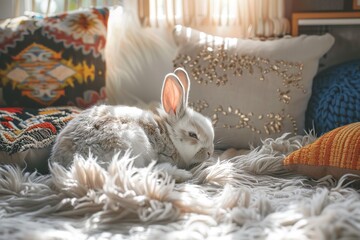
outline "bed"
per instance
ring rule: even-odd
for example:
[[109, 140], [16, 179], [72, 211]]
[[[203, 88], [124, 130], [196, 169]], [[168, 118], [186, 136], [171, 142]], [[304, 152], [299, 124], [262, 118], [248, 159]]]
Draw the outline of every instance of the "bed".
[[[360, 62], [356, 60], [340, 64], [318, 73], [319, 59], [331, 49], [335, 40], [330, 34], [269, 39], [226, 38], [203, 32], [190, 26], [178, 25], [171, 29], [144, 29], [130, 4], [117, 8], [87, 8], [46, 17], [35, 15], [8, 20], [2, 24], [0, 39], [1, 106], [0, 111], [0, 238], [5, 239], [356, 239], [360, 237], [360, 197], [359, 190], [360, 150]], [[70, 168], [47, 164], [52, 145], [59, 131], [81, 111], [95, 104], [119, 104], [136, 105], [150, 110], [158, 104], [163, 77], [178, 67], [186, 68], [192, 80], [189, 105], [210, 118], [214, 126], [216, 151], [210, 159], [190, 169], [192, 176], [188, 181], [176, 181], [169, 175], [155, 167], [156, 161], [144, 168], [134, 168], [135, 158], [128, 154], [121, 156], [115, 154], [108, 168], [101, 168], [96, 158], [75, 156]], [[84, 19], [93, 24], [94, 30], [85, 32], [75, 24]], [[37, 80], [51, 76], [51, 82]], [[34, 80], [29, 72], [39, 77]]]

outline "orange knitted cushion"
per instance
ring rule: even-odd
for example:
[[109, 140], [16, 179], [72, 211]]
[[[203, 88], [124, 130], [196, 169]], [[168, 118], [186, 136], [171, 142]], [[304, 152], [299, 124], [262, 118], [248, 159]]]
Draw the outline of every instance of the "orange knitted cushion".
[[351, 173], [360, 175], [360, 122], [357, 122], [337, 128], [321, 136], [314, 142], [303, 147], [287, 156], [284, 160], [284, 165], [291, 170], [293, 170], [298, 173], [314, 178], [320, 178], [327, 175], [332, 175], [336, 178], [340, 178], [343, 174]]

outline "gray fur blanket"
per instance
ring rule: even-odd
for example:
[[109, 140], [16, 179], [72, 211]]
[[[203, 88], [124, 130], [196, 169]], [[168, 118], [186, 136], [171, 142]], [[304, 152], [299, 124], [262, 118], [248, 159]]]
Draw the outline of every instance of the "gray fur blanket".
[[360, 195], [356, 188], [348, 187], [351, 182], [346, 175], [339, 182], [329, 176], [317, 181], [288, 172], [282, 165], [283, 157], [315, 139], [311, 136], [298, 136], [289, 138], [285, 135], [278, 139], [266, 139], [262, 146], [243, 153], [228, 151], [192, 169], [192, 180], [176, 183], [171, 176], [154, 168], [154, 164], [142, 169], [133, 167], [133, 159], [127, 155], [119, 158], [116, 154], [108, 169], [101, 168], [94, 158], [85, 159], [75, 156], [71, 169], [65, 169], [58, 165], [52, 166], [50, 175], [40, 176], [35, 173], [26, 173], [15, 167], [6, 165], [0, 167], [0, 239], [7, 239], [305, 239], [360, 239]]

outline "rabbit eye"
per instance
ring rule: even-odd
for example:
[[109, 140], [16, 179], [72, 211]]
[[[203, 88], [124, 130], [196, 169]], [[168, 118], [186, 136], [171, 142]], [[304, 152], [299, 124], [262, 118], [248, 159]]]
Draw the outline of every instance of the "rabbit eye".
[[197, 134], [193, 132], [189, 132], [189, 136], [193, 138], [198, 139], [198, 138]]

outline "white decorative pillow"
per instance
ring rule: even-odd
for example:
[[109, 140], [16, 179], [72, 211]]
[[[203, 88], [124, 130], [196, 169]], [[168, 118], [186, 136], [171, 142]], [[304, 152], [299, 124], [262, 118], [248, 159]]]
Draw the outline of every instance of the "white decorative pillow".
[[[174, 57], [176, 53], [176, 49], [171, 32], [167, 29], [160, 28], [156, 29], [152, 28], [145, 28], [141, 26], [137, 15], [136, 8], [131, 6], [114, 8], [110, 11], [106, 49], [107, 76], [106, 89], [109, 104], [139, 105], [153, 101], [160, 101], [161, 86], [165, 75], [173, 70], [171, 61]], [[137, 3], [137, 1], [128, 1], [130, 5]]]
[[250, 143], [255, 146], [261, 143], [262, 139], [278, 137], [285, 133], [304, 134], [305, 111], [311, 94], [312, 80], [317, 71], [319, 58], [329, 50], [334, 42], [334, 38], [329, 34], [318, 36], [311, 36], [287, 37], [280, 39], [266, 41], [216, 37], [186, 27], [176, 26], [174, 33], [175, 41], [178, 45], [177, 55], [173, 62], [175, 67], [184, 67], [189, 73], [192, 83], [189, 102], [194, 109], [210, 117], [215, 128], [215, 134], [218, 148], [248, 148]]

